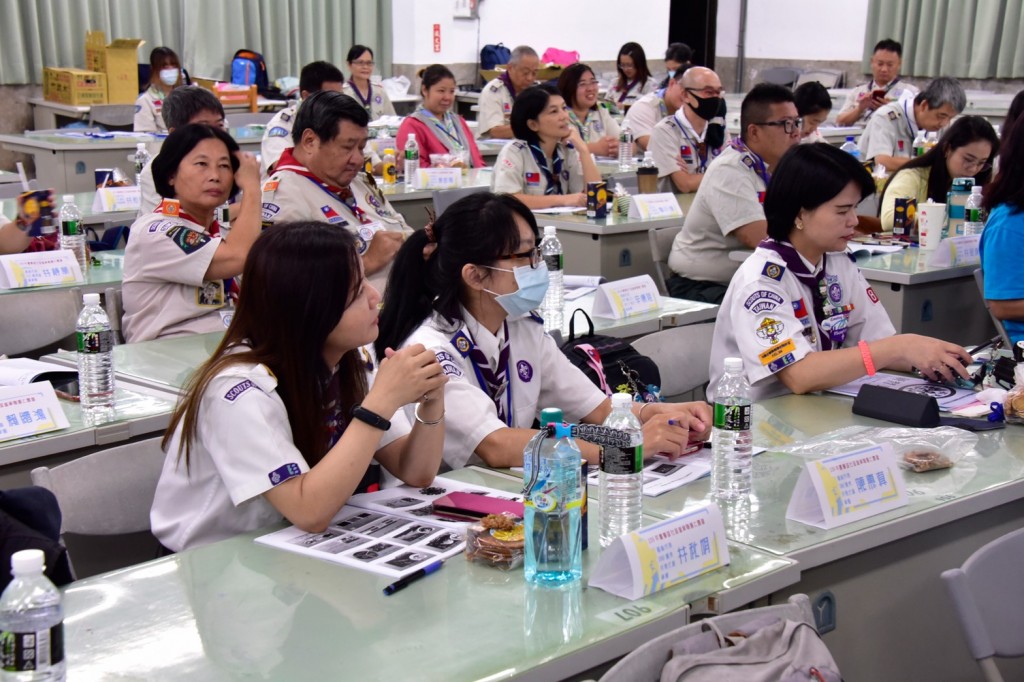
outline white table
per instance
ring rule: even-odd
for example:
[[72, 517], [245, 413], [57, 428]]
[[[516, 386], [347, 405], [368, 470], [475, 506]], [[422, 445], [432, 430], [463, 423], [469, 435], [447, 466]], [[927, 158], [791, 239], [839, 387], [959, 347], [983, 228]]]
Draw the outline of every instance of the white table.
[[[38, 130], [50, 130], [72, 121], [88, 121], [91, 105], [71, 105], [48, 101], [37, 97], [28, 100], [33, 112], [33, 129]], [[262, 111], [274, 111], [288, 105], [287, 101], [271, 99], [260, 96], [257, 100], [258, 108]], [[247, 108], [247, 105], [239, 104], [224, 107], [229, 110]]]

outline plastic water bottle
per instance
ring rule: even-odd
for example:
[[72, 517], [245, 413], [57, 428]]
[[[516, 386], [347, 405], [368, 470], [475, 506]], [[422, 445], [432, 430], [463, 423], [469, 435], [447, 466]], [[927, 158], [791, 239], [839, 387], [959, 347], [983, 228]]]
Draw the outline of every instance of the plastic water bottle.
[[630, 444], [627, 448], [604, 446], [600, 464], [600, 542], [602, 547], [606, 547], [623, 534], [639, 529], [642, 525], [643, 431], [641, 423], [632, 411], [633, 397], [627, 393], [617, 393], [612, 395], [612, 412], [604, 422], [604, 426], [628, 433]]
[[850, 154], [860, 162], [861, 156], [861, 152], [859, 147], [855, 140], [854, 136], [847, 136], [845, 142], [841, 145], [840, 149]]
[[564, 263], [562, 246], [556, 234], [556, 227], [548, 225], [544, 227], [544, 235], [540, 244], [542, 256], [548, 271], [548, 288], [542, 303], [542, 316], [544, 320], [544, 331], [561, 330], [563, 322], [564, 295], [563, 272]]
[[628, 120], [624, 120], [620, 129], [618, 151], [618, 161], [619, 171], [628, 171], [633, 170], [634, 166], [633, 159], [633, 133], [630, 127]]
[[150, 156], [145, 143], [138, 143], [136, 147], [136, 151], [133, 158], [135, 173], [136, 186], [141, 188], [141, 177], [144, 169], [150, 161]]
[[389, 147], [385, 149], [382, 158], [382, 179], [384, 185], [394, 185], [397, 181], [397, 169], [394, 149]]
[[415, 187], [417, 174], [420, 164], [420, 153], [419, 146], [414, 133], [410, 133], [407, 138], [404, 148], [404, 174], [405, 182], [408, 187]]
[[925, 130], [918, 130], [913, 141], [913, 157], [921, 156], [926, 152], [927, 140]]
[[[544, 430], [531, 441], [524, 453], [524, 478], [528, 488], [524, 501], [525, 553], [524, 574], [527, 582], [554, 585], [576, 582], [582, 577], [580, 474], [581, 452], [571, 436], [569, 425], [555, 421], [555, 438], [547, 438]], [[536, 473], [533, 469], [532, 457], [535, 446], [540, 448]], [[546, 409], [542, 414], [542, 420], [554, 418]], [[530, 484], [535, 474], [536, 481]]]
[[938, 145], [938, 131], [932, 131], [927, 133], [925, 144], [925, 153]]
[[76, 329], [80, 399], [83, 415], [87, 424], [92, 425], [104, 423], [112, 420], [114, 415], [114, 374], [112, 354], [114, 343], [113, 335], [107, 314], [99, 304], [99, 293], [88, 293], [84, 295], [84, 306], [77, 320]]
[[964, 230], [964, 235], [980, 235], [985, 227], [985, 218], [983, 212], [983, 207], [982, 186], [973, 185], [971, 189], [971, 194], [967, 199], [964, 208], [965, 221], [963, 226]]
[[0, 597], [0, 644], [2, 648], [2, 665], [0, 679], [23, 682], [59, 681], [65, 679], [63, 620], [64, 615], [60, 592], [44, 574], [44, 553], [37, 548], [15, 552], [11, 558], [11, 571], [14, 577]]
[[74, 195], [67, 194], [62, 197], [63, 202], [59, 211], [60, 232], [59, 237], [59, 244], [61, 249], [71, 250], [79, 264], [83, 275], [87, 273], [88, 262], [86, 255], [86, 243], [81, 213], [74, 201]]
[[744, 374], [742, 358], [728, 357], [724, 362], [725, 372], [714, 388], [713, 463], [711, 475], [711, 489], [714, 496], [723, 499], [740, 499], [748, 496], [751, 490], [752, 450], [752, 402], [750, 396], [750, 386]]

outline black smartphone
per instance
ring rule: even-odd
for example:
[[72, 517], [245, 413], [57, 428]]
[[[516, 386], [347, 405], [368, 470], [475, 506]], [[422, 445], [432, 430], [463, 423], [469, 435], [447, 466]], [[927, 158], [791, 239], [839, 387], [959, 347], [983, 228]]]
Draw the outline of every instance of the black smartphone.
[[80, 391], [77, 377], [70, 377], [50, 381], [57, 396], [62, 399], [75, 402], [80, 402]]

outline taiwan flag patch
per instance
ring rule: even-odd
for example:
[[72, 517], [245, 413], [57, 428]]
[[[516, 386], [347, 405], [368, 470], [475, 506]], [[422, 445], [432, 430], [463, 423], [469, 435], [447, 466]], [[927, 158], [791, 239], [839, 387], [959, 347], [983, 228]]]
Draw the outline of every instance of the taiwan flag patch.
[[340, 222], [344, 222], [344, 218], [339, 215], [330, 205], [324, 205], [320, 209], [326, 221], [333, 224]]
[[540, 185], [540, 172], [527, 172], [523, 174], [527, 185]]
[[765, 191], [761, 191], [757, 193], [758, 202], [763, 205], [765, 200], [765, 196], [766, 192]]

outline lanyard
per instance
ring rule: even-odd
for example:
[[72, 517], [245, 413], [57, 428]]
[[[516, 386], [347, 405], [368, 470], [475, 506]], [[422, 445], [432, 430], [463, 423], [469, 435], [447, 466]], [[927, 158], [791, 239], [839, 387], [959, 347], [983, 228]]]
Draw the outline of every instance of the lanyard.
[[907, 108], [907, 105], [911, 100], [908, 99], [903, 102], [902, 106], [905, 113], [906, 120], [908, 128], [910, 134], [909, 136], [912, 141], [915, 138], [917, 133], [911, 120], [911, 115]]
[[445, 136], [451, 141], [456, 150], [461, 150], [466, 148], [467, 146], [462, 133], [461, 127], [454, 119], [451, 112], [446, 112], [443, 118], [443, 122], [431, 112], [421, 107], [415, 112], [414, 117], [431, 127]]
[[[680, 107], [673, 116], [673, 120], [684, 136], [696, 152], [699, 163], [697, 173], [702, 173], [706, 170], [708, 161], [708, 148], [705, 140], [692, 138]], [[706, 134], [707, 128], [704, 129]]]
[[744, 163], [761, 178], [767, 187], [771, 177], [766, 164], [761, 157], [747, 147], [740, 137], [735, 137], [730, 142], [730, 146], [734, 149], [744, 154]]
[[[513, 411], [509, 368], [510, 356], [510, 349], [508, 325], [506, 320], [503, 324], [504, 340], [500, 343], [497, 372], [493, 371], [487, 358], [482, 351], [478, 348], [466, 329], [460, 329], [450, 341], [453, 347], [464, 357], [468, 357], [472, 363], [478, 384], [494, 403], [498, 418], [505, 422], [510, 428], [513, 424]], [[504, 392], [505, 405], [501, 400]]]
[[556, 144], [552, 161], [553, 172], [543, 151], [537, 144], [530, 143], [529, 148], [536, 163], [545, 177], [548, 185], [545, 189], [545, 195], [557, 194], [559, 195], [564, 194], [561, 181], [563, 162], [560, 145]]

